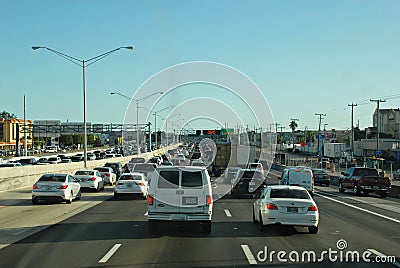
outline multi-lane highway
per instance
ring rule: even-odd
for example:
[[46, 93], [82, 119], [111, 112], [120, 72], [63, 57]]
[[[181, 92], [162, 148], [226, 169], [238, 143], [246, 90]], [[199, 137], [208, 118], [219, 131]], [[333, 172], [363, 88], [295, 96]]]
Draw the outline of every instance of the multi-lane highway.
[[[273, 226], [262, 232], [257, 224], [252, 222], [252, 199], [232, 199], [229, 194], [215, 202], [211, 235], [201, 234], [201, 229], [191, 225], [178, 226], [174, 225], [165, 225], [158, 233], [150, 234], [147, 228], [147, 204], [145, 200], [134, 200], [130, 199], [114, 201], [112, 197], [112, 187], [107, 187], [105, 192], [93, 193], [84, 193], [82, 200], [70, 204], [46, 204], [37, 206], [31, 205], [29, 188], [0, 193], [0, 203], [1, 231], [0, 267], [173, 267], [210, 267], [223, 266], [227, 267], [256, 265], [297, 266], [305, 265], [315, 254], [316, 262], [313, 266], [362, 267], [400, 267], [400, 200], [389, 198], [383, 199], [373, 196], [357, 196], [347, 193], [339, 193], [335, 188], [317, 187], [315, 198], [319, 208], [320, 216], [319, 234], [309, 234], [305, 228], [298, 228]], [[278, 172], [272, 170], [269, 175], [269, 183], [276, 184]], [[213, 191], [228, 187], [217, 182]], [[383, 264], [376, 261], [386, 261], [391, 262]], [[389, 256], [397, 256], [395, 260]], [[357, 254], [360, 259], [357, 263]]]

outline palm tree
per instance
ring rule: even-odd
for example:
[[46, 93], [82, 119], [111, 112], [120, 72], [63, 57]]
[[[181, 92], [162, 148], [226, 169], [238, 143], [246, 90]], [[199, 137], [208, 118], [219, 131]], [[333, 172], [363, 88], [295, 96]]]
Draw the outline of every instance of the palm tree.
[[293, 149], [294, 147], [295, 142], [294, 137], [294, 133], [295, 129], [299, 126], [298, 125], [295, 120], [292, 120], [289, 125], [289, 126], [292, 130], [292, 137], [293, 141], [292, 139], [293, 145]]

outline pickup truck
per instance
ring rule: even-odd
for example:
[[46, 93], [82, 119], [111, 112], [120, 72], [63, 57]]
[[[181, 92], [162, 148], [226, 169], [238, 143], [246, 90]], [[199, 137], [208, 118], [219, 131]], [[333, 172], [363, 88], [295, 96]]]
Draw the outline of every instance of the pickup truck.
[[355, 195], [359, 195], [362, 191], [364, 194], [368, 194], [372, 192], [378, 193], [382, 198], [386, 197], [391, 187], [391, 179], [387, 177], [380, 176], [377, 169], [372, 168], [360, 167], [350, 167], [346, 172], [342, 172], [342, 174], [339, 179], [339, 183], [338, 188], [340, 192], [344, 192], [346, 188], [347, 189], [351, 189]]

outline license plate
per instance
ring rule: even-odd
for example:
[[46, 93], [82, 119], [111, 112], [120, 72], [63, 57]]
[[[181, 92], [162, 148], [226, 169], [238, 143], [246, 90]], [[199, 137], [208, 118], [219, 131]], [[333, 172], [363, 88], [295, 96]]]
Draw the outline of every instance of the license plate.
[[298, 213], [298, 208], [296, 207], [287, 207], [287, 212], [294, 213]]
[[47, 190], [52, 190], [54, 188], [50, 186], [49, 187], [48, 185]]
[[197, 205], [198, 203], [198, 198], [196, 197], [183, 197], [182, 204], [185, 205]]

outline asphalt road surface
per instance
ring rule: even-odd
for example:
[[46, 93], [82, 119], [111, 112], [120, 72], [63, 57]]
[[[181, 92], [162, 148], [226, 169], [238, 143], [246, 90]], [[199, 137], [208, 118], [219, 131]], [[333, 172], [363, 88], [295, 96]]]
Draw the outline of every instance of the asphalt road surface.
[[[212, 232], [208, 235], [201, 233], [201, 228], [192, 224], [166, 224], [157, 233], [149, 234], [147, 226], [147, 204], [145, 200], [130, 198], [116, 201], [112, 199], [112, 190], [109, 186], [104, 192], [84, 194], [82, 200], [69, 205], [63, 204], [47, 204], [36, 206], [31, 205], [29, 200], [21, 200], [17, 204], [0, 207], [1, 221], [8, 221], [16, 225], [18, 216], [28, 215], [24, 222], [33, 221], [46, 215], [58, 212], [72, 205], [76, 212], [66, 216], [65, 212], [53, 217], [62, 220], [55, 224], [40, 223], [42, 228], [20, 240], [11, 243], [0, 250], [0, 267], [192, 267], [245, 267], [254, 265], [279, 267], [283, 266], [292, 267], [312, 266], [319, 267], [331, 266], [336, 267], [400, 267], [400, 202], [396, 199], [387, 198], [383, 199], [376, 196], [355, 196], [350, 193], [339, 193], [336, 189], [328, 187], [318, 187], [314, 197], [320, 212], [319, 234], [309, 234], [307, 228], [271, 226], [262, 233], [258, 224], [252, 222], [252, 204], [255, 199], [234, 199], [228, 194], [214, 202]], [[217, 181], [213, 191], [230, 187]], [[24, 229], [15, 229], [12, 234], [2, 233], [8, 236], [24, 234]], [[280, 175], [272, 171], [269, 175], [269, 183], [273, 184], [277, 182], [273, 174]], [[35, 227], [38, 223], [25, 223], [26, 228]], [[312, 264], [308, 262], [313, 258], [315, 252], [315, 260]], [[86, 201], [89, 205], [80, 208]], [[385, 263], [377, 263], [377, 261], [388, 261]], [[218, 195], [222, 197], [222, 190]]]

